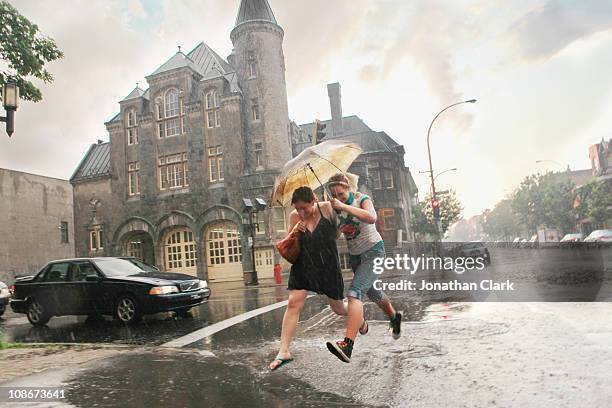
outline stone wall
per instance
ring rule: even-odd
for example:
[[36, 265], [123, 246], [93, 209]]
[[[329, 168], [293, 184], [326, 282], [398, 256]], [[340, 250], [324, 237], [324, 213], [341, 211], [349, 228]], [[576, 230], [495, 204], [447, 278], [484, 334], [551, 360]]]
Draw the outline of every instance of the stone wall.
[[[68, 181], [4, 169], [0, 169], [0, 212], [3, 216], [3, 220], [0, 224], [0, 280], [8, 284], [12, 283], [16, 275], [25, 275], [35, 273], [48, 262], [55, 259], [69, 258], [74, 256], [73, 192], [72, 187]], [[68, 222], [68, 243], [62, 243], [61, 222]]]

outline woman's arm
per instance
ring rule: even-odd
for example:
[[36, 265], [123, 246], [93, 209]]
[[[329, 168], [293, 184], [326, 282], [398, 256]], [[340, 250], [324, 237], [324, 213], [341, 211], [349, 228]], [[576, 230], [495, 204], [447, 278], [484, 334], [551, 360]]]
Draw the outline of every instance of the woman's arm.
[[294, 209], [290, 214], [289, 220], [288, 235], [289, 236], [295, 235], [299, 233], [300, 232], [304, 232], [305, 228], [305, 227], [298, 214]]
[[[353, 207], [355, 206], [345, 204], [334, 198], [332, 198], [331, 203], [333, 208], [349, 213], [356, 217], [361, 221], [368, 224], [372, 224], [376, 223], [377, 219], [377, 215], [371, 199], [364, 200], [361, 204], [361, 208]], [[363, 197], [356, 197], [356, 199], [360, 199]]]

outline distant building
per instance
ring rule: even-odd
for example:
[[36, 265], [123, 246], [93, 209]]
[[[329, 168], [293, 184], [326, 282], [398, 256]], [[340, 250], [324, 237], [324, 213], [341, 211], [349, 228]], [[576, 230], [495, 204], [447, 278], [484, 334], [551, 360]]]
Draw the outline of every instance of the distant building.
[[590, 158], [593, 175], [599, 178], [609, 179], [612, 178], [612, 139], [606, 140], [602, 138], [602, 142], [589, 146], [589, 158]]
[[[180, 50], [147, 77], [147, 89], [136, 87], [119, 104], [119, 113], [106, 123], [110, 142], [93, 144], [73, 175], [77, 256], [126, 255], [136, 256], [165, 270], [186, 273], [213, 281], [250, 280], [253, 269], [248, 243], [241, 199], [259, 197], [270, 200], [275, 179], [285, 163], [306, 146], [309, 125], [301, 127], [289, 121], [283, 48], [284, 31], [278, 24], [267, 0], [241, 0], [235, 26], [230, 35], [234, 49], [226, 61], [203, 42], [185, 54]], [[380, 227], [389, 245], [395, 245], [400, 230], [405, 241], [410, 239], [409, 225], [411, 201], [416, 199], [416, 187], [403, 161], [404, 149], [383, 132], [373, 132], [359, 118], [341, 118], [339, 97], [332, 107], [335, 136], [358, 141], [367, 151], [352, 168], [373, 193], [379, 210]], [[273, 264], [280, 261], [274, 245], [286, 234], [289, 208], [276, 207], [259, 214], [256, 220], [256, 268], [259, 278], [273, 278]]]
[[12, 282], [15, 276], [35, 273], [50, 260], [74, 257], [73, 195], [72, 187], [68, 181], [5, 169], [0, 169], [0, 212], [4, 217], [0, 227], [0, 281], [7, 283]]

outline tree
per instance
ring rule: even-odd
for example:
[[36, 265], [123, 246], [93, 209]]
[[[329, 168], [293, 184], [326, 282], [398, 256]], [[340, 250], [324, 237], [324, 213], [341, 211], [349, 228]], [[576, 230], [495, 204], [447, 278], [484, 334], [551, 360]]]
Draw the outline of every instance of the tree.
[[544, 175], [538, 174], [528, 176], [523, 180], [512, 201], [512, 209], [518, 219], [531, 233], [535, 233], [540, 226], [557, 227], [564, 231], [573, 229], [574, 221], [572, 206], [575, 194], [574, 189], [574, 183], [569, 179], [561, 177], [563, 173], [548, 173]]
[[[436, 197], [440, 204], [440, 216], [441, 228], [440, 232], [441, 238], [448, 231], [449, 227], [461, 218], [461, 213], [463, 209], [454, 191], [444, 194], [437, 194]], [[425, 202], [417, 204], [413, 214], [413, 230], [417, 233], [424, 235], [435, 235], [435, 226], [432, 206], [431, 205], [431, 195], [426, 195]]]
[[574, 201], [575, 204], [574, 209], [577, 218], [582, 219], [588, 217], [596, 228], [602, 228], [603, 224], [612, 218], [612, 189], [609, 182], [605, 182], [593, 181], [577, 189], [577, 195]]
[[521, 226], [519, 221], [512, 208], [512, 200], [506, 199], [497, 203], [492, 211], [486, 210], [483, 213], [483, 230], [492, 240], [499, 240], [510, 241], [515, 237], [521, 235]]
[[46, 83], [53, 82], [53, 77], [45, 68], [45, 64], [63, 57], [63, 53], [57, 48], [54, 40], [39, 33], [38, 26], [23, 16], [10, 4], [4, 0], [0, 0], [0, 58], [7, 63], [9, 69], [0, 71], [0, 87], [9, 80], [13, 80], [18, 84], [21, 99], [37, 102], [42, 99], [42, 92], [31, 82], [26, 78], [31, 77], [39, 79]]

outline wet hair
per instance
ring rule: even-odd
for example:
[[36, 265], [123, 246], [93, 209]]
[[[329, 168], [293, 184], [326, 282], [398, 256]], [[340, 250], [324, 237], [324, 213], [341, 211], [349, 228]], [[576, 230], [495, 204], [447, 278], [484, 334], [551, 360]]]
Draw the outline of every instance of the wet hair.
[[292, 197], [291, 204], [295, 204], [297, 201], [301, 201], [305, 203], [311, 203], [315, 201], [315, 196], [313, 190], [309, 187], [303, 186], [294, 190]]
[[348, 189], [350, 189], [349, 181], [347, 176], [341, 173], [337, 173], [335, 174], [329, 178], [328, 182], [328, 186], [331, 187], [339, 185], [344, 187]]

